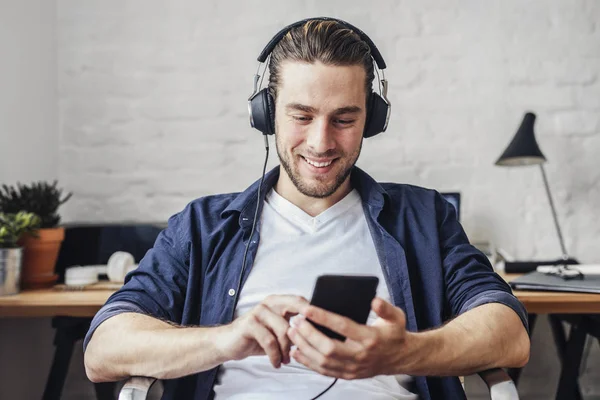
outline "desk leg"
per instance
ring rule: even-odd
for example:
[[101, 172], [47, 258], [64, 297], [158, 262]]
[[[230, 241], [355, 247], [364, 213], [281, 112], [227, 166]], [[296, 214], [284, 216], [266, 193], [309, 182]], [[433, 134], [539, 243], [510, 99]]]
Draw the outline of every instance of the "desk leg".
[[[518, 383], [522, 370], [522, 368], [508, 368], [507, 371], [508, 374], [511, 378], [516, 386]], [[537, 319], [537, 314], [529, 314], [528, 317], [529, 335], [530, 339], [531, 339]]]
[[580, 365], [587, 334], [586, 328], [582, 326], [582, 322], [572, 323], [568, 341], [565, 347], [565, 352], [563, 352], [561, 373], [557, 390], [556, 399], [568, 399], [572, 398], [581, 399], [581, 395], [578, 382]]
[[96, 395], [97, 400], [115, 400], [115, 394], [116, 382], [106, 382], [104, 383], [96, 383], [94, 384]]
[[[561, 376], [564, 369], [565, 359], [567, 352], [567, 344], [568, 342], [566, 337], [562, 319], [554, 315], [547, 315], [551, 326], [553, 337], [561, 366]], [[574, 400], [582, 400], [581, 391], [577, 379], [575, 381], [575, 394]], [[579, 317], [576, 315], [570, 317], [569, 322], [573, 326], [578, 323]], [[581, 360], [581, 355], [578, 359]]]
[[53, 361], [43, 395], [42, 400], [59, 400], [61, 396], [68, 370], [75, 342], [84, 337], [89, 327], [91, 318], [61, 317], [55, 317], [52, 321], [52, 325], [56, 330], [54, 342], [55, 348], [55, 352]]

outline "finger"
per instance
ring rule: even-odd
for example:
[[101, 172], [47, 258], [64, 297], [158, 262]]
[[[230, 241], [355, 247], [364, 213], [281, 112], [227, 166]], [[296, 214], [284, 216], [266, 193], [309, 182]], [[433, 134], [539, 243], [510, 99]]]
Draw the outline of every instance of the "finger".
[[271, 295], [264, 299], [265, 304], [275, 312], [287, 319], [288, 318], [293, 315], [305, 313], [310, 304], [306, 298], [300, 296], [290, 295]]
[[322, 375], [334, 377], [341, 378], [341, 373], [338, 371], [320, 367], [317, 365], [299, 349], [293, 349], [291, 355], [296, 361], [302, 364], [308, 368]]
[[291, 342], [288, 336], [287, 332], [289, 328], [289, 324], [287, 320], [274, 312], [268, 307], [265, 305], [259, 305], [256, 312], [256, 316], [260, 323], [272, 332], [277, 339], [281, 356], [281, 361], [286, 364], [290, 362], [289, 355], [289, 351], [291, 347]]
[[[298, 349], [294, 349], [292, 352], [292, 356], [296, 361], [317, 372], [322, 375], [348, 380], [358, 379], [365, 378], [369, 377], [369, 374], [352, 367], [349, 368], [345, 366], [342, 368], [337, 369], [335, 368], [320, 367], [317, 365], [312, 364], [310, 359]], [[353, 364], [346, 364], [351, 366]]]
[[304, 318], [296, 319], [296, 329], [305, 341], [317, 351], [326, 356], [333, 357], [344, 361], [353, 360], [357, 353], [362, 350], [362, 344], [350, 338], [343, 342], [330, 338], [320, 331], [317, 328]]
[[404, 312], [400, 308], [393, 305], [380, 298], [375, 298], [372, 302], [371, 307], [374, 312], [381, 318], [387, 321], [405, 324], [405, 316]]
[[335, 358], [335, 347], [337, 342], [326, 337], [324, 338], [331, 342], [330, 347], [325, 355], [310, 344], [297, 328], [290, 328], [288, 334], [293, 342], [298, 348], [292, 351], [300, 350], [306, 358], [306, 361], [310, 364], [310, 368], [320, 371], [322, 369], [342, 369], [345, 363]]
[[318, 324], [326, 327], [348, 338], [358, 341], [371, 337], [372, 335], [367, 326], [362, 324], [359, 324], [348, 318], [335, 313], [330, 312], [321, 308], [310, 305], [305, 312], [305, 317]]
[[250, 330], [252, 336], [264, 351], [269, 358], [272, 364], [275, 368], [279, 368], [281, 364], [281, 353], [277, 339], [270, 330], [258, 322], [253, 322], [255, 323], [251, 323]]

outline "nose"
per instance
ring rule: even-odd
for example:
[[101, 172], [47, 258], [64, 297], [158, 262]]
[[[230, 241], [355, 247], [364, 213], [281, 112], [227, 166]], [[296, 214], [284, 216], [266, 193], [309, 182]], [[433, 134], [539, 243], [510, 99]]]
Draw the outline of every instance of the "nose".
[[321, 154], [335, 148], [335, 143], [332, 130], [328, 121], [324, 118], [321, 118], [314, 121], [309, 130], [306, 140], [307, 145], [311, 150], [317, 154]]

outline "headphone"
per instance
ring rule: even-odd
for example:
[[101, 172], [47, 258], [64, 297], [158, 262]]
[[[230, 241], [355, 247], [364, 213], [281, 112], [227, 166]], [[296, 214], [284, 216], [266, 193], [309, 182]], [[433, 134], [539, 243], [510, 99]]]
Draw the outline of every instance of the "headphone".
[[[275, 131], [275, 102], [267, 87], [259, 91], [260, 67], [267, 59], [275, 47], [290, 30], [303, 25], [309, 21], [334, 21], [357, 34], [370, 48], [372, 57], [382, 74], [382, 79], [379, 78], [379, 74], [376, 69], [379, 85], [379, 94], [372, 91], [367, 102], [367, 116], [363, 136], [366, 138], [374, 136], [386, 130], [388, 125], [391, 108], [391, 104], [387, 97], [388, 82], [385, 78], [384, 71], [386, 64], [378, 49], [372, 41], [363, 31], [348, 23], [338, 19], [326, 17], [306, 19], [296, 22], [285, 27], [274, 36], [265, 47], [257, 58], [259, 65], [254, 78], [254, 89], [248, 100], [248, 109], [251, 126], [266, 135], [273, 135]], [[267, 67], [265, 63], [264, 74]]]

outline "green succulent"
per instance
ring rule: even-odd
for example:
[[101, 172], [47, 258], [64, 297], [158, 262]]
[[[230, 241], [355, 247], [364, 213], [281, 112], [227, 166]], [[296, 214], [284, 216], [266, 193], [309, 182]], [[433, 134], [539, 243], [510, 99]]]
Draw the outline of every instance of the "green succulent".
[[60, 221], [60, 217], [57, 211], [60, 205], [64, 204], [73, 194], [68, 192], [63, 198], [62, 189], [57, 188], [57, 180], [51, 184], [44, 182], [35, 182], [29, 185], [25, 185], [18, 183], [16, 187], [12, 186], [2, 185], [2, 190], [0, 190], [0, 212], [11, 214], [15, 214], [22, 211], [36, 214], [41, 220], [41, 228], [52, 228], [57, 227]]
[[0, 248], [11, 248], [18, 247], [17, 242], [23, 233], [29, 233], [36, 236], [36, 232], [39, 228], [41, 224], [41, 220], [36, 214], [21, 211], [15, 214], [0, 213]]

